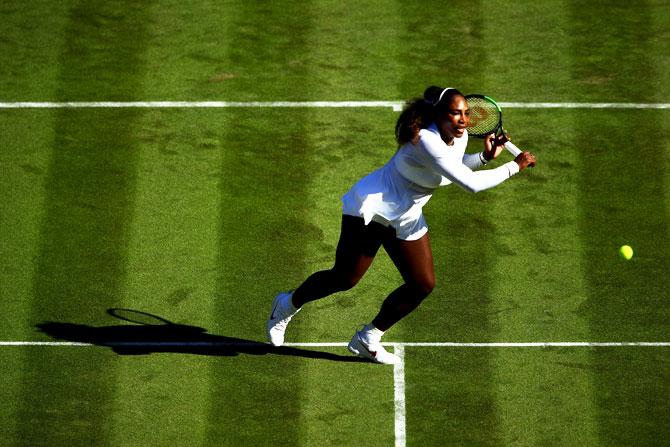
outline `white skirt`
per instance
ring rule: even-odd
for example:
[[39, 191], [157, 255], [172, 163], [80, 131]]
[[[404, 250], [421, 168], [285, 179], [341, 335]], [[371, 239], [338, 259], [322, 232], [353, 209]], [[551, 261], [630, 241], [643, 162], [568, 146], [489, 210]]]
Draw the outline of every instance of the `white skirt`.
[[428, 228], [423, 215], [422, 209], [432, 195], [432, 191], [428, 191], [410, 182], [400, 175], [393, 165], [390, 163], [369, 174], [354, 185], [342, 198], [344, 214], [363, 218], [367, 226], [372, 220], [395, 229], [397, 238], [404, 240], [416, 240], [427, 234]]

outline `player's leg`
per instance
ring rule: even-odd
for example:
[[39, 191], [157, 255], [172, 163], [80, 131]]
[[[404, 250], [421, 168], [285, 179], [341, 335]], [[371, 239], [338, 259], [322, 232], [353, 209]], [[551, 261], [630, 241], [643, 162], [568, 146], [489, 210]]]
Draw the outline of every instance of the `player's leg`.
[[384, 302], [379, 313], [371, 323], [355, 334], [349, 344], [349, 350], [353, 353], [380, 363], [389, 364], [396, 364], [401, 360], [395, 355], [386, 351], [381, 344], [381, 338], [386, 330], [413, 310], [428, 296], [434, 287], [435, 281], [432, 252], [428, 233], [416, 241], [406, 241], [395, 238], [385, 239], [384, 246], [386, 250], [403, 277], [405, 283], [390, 294]]
[[341, 231], [336, 253], [336, 258], [333, 268], [312, 274], [293, 292], [280, 293], [273, 302], [270, 317], [267, 323], [267, 333], [270, 341], [275, 347], [283, 344], [286, 327], [292, 318], [300, 309], [306, 303], [323, 298], [337, 292], [347, 290], [356, 285], [372, 263], [377, 252], [387, 234], [394, 231], [375, 222], [365, 225], [363, 218], [344, 215], [342, 221]]
[[336, 257], [334, 265], [331, 269], [317, 272], [308, 277], [293, 293], [292, 302], [295, 307], [299, 308], [309, 302], [323, 298], [337, 292], [348, 290], [356, 285], [371, 265], [385, 237], [394, 230], [374, 222], [366, 226], [362, 218], [344, 215], [342, 221], [341, 233], [336, 252]]
[[381, 331], [386, 331], [397, 322], [415, 309], [431, 293], [435, 286], [434, 262], [429, 235], [427, 233], [417, 240], [411, 241], [396, 239], [385, 242], [384, 247], [404, 279], [405, 283], [391, 293], [383, 303], [379, 313], [371, 323]]

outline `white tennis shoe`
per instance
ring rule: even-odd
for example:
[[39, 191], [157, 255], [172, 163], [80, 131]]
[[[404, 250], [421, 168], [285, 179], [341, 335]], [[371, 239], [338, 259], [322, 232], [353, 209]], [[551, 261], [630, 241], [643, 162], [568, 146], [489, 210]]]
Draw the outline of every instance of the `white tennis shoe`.
[[292, 317], [298, 313], [300, 309], [296, 309], [291, 302], [292, 292], [287, 292], [283, 293], [279, 293], [273, 301], [271, 314], [267, 322], [267, 335], [268, 339], [273, 346], [282, 346], [284, 343], [284, 339], [286, 328]]
[[361, 330], [356, 332], [348, 345], [348, 348], [350, 352], [360, 357], [369, 359], [377, 363], [384, 364], [397, 364], [401, 362], [401, 359], [396, 355], [385, 350], [385, 349], [381, 344], [381, 335], [374, 334], [373, 332], [364, 328]]

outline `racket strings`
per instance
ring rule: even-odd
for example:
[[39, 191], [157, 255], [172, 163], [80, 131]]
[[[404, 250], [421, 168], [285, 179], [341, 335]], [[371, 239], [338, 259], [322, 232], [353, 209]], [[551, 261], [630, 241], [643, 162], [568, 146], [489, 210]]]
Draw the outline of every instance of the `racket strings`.
[[470, 123], [468, 127], [468, 132], [473, 136], [485, 135], [497, 130], [500, 124], [500, 120], [501, 116], [500, 112], [496, 106], [482, 98], [468, 98], [468, 102], [470, 111]]

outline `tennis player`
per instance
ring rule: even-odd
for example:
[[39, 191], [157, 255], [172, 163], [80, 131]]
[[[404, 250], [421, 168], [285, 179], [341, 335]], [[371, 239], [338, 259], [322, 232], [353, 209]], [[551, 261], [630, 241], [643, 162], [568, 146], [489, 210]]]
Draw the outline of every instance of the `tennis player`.
[[503, 151], [503, 143], [492, 134], [484, 138], [484, 149], [481, 153], [465, 154], [468, 138], [469, 108], [463, 94], [456, 89], [431, 86], [425, 91], [423, 97], [409, 101], [398, 119], [395, 130], [399, 148], [392, 158], [382, 167], [367, 175], [352, 187], [343, 197], [343, 214], [340, 237], [336, 251], [334, 265], [331, 269], [314, 273], [292, 292], [281, 293], [275, 297], [267, 327], [268, 340], [275, 346], [283, 345], [287, 325], [305, 304], [354, 287], [370, 266], [379, 248], [383, 246], [405, 281], [387, 297], [376, 317], [353, 335], [348, 347], [353, 354], [384, 364], [396, 364], [400, 359], [381, 345], [382, 335], [397, 322], [415, 309], [431, 292], [435, 285], [433, 258], [427, 226], [422, 210], [436, 189], [454, 183], [469, 192], [477, 192], [496, 186], [527, 167], [535, 164], [535, 156], [524, 151], [513, 160], [493, 169], [478, 170]]

